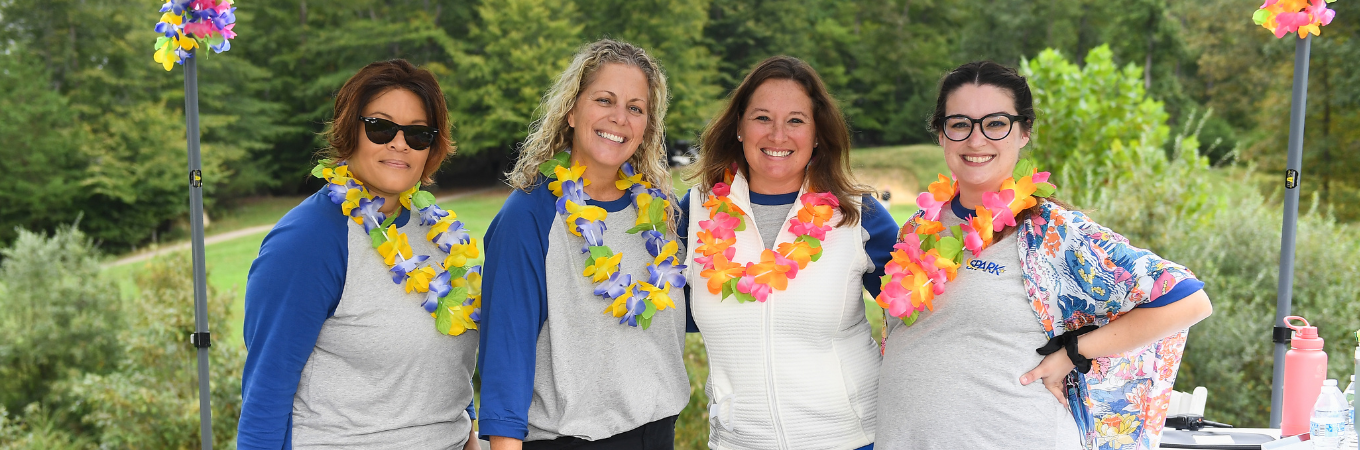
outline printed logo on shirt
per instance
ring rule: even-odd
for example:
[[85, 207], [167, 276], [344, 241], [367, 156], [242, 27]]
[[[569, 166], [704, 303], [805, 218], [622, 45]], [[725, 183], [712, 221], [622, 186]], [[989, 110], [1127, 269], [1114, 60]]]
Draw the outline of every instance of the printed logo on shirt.
[[993, 262], [989, 262], [978, 259], [973, 259], [968, 262], [966, 269], [971, 270], [980, 271], [1000, 276], [999, 275], [1003, 274], [1006, 270], [1005, 266]]

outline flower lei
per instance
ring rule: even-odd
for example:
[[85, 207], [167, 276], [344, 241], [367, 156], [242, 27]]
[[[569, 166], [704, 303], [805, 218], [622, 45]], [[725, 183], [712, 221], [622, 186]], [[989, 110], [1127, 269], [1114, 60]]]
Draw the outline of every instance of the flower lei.
[[155, 45], [154, 61], [162, 64], [166, 71], [170, 71], [174, 64], [181, 64], [184, 59], [193, 57], [195, 48], [207, 46], [219, 54], [231, 48], [230, 39], [236, 38], [236, 34], [233, 30], [236, 19], [232, 0], [168, 0], [159, 11], [163, 13], [154, 30], [161, 34], [157, 39]]
[[819, 260], [822, 253], [821, 241], [832, 228], [824, 223], [831, 219], [840, 202], [833, 194], [807, 192], [800, 197], [803, 206], [789, 222], [788, 230], [797, 237], [791, 242], [780, 243], [775, 251], [764, 249], [758, 262], [737, 263], [731, 260], [735, 255], [736, 232], [745, 230], [744, 212], [729, 197], [734, 171], [725, 170], [724, 182], [716, 183], [704, 204], [708, 211], [710, 219], [697, 223], [703, 229], [696, 234], [701, 244], [696, 250], [695, 262], [703, 265], [702, 276], [708, 279], [707, 288], [711, 294], [721, 294], [721, 300], [735, 295], [739, 303], [754, 301], [764, 302], [774, 290], [786, 290], [789, 280], [793, 279], [812, 262]]
[[636, 226], [626, 231], [630, 234], [641, 233], [645, 240], [645, 247], [653, 259], [646, 267], [649, 273], [647, 281], [635, 280], [631, 274], [620, 273], [619, 267], [623, 254], [614, 252], [604, 243], [605, 219], [609, 213], [602, 208], [585, 204], [590, 198], [583, 188], [592, 182], [582, 177], [587, 167], [570, 163], [570, 153], [564, 150], [539, 166], [540, 173], [552, 180], [548, 187], [558, 199], [555, 204], [557, 213], [562, 216], [568, 231], [585, 239], [581, 252], [587, 254], [583, 275], [598, 284], [592, 293], [612, 302], [602, 313], [620, 319], [618, 323], [648, 329], [656, 312], [676, 307], [669, 295], [671, 288], [682, 288], [687, 284], [678, 255], [678, 243], [665, 238], [668, 222], [670, 202], [662, 190], [654, 188], [627, 162], [621, 167], [615, 187], [628, 192], [637, 214]]
[[983, 193], [983, 206], [962, 225], [950, 227], [951, 236], [941, 237], [940, 233], [946, 230], [939, 218], [941, 210], [949, 205], [957, 191], [957, 182], [941, 174], [916, 200], [923, 213], [917, 218], [914, 233], [907, 234], [894, 248], [891, 260], [886, 264], [881, 293], [876, 299], [878, 305], [908, 325], [914, 323], [922, 310], [933, 309], [932, 300], [945, 292], [946, 283], [956, 277], [958, 269], [965, 261], [962, 251], [966, 249], [975, 256], [992, 244], [994, 235], [1009, 226], [1016, 226], [1016, 214], [1037, 204], [1038, 199], [1051, 196], [1057, 187], [1048, 182], [1049, 172], [1039, 172], [1030, 160], [1022, 160], [1017, 164], [1012, 177], [1003, 181], [1000, 191]]
[[401, 205], [407, 209], [418, 211], [421, 225], [431, 226], [425, 238], [449, 255], [441, 262], [428, 261], [429, 255], [415, 255], [406, 235], [398, 230], [393, 223], [398, 214], [389, 217], [379, 211], [385, 202], [384, 198], [374, 196], [350, 173], [346, 164], [323, 160], [313, 169], [312, 175], [327, 180], [327, 194], [332, 202], [341, 206], [341, 212], [363, 226], [371, 238], [372, 244], [390, 268], [393, 282], [403, 286], [407, 293], [414, 291], [427, 294], [421, 306], [435, 318], [435, 327], [442, 334], [457, 336], [468, 330], [475, 330], [480, 319], [481, 293], [481, 266], [468, 267], [468, 260], [479, 256], [476, 241], [452, 212], [440, 209], [431, 193], [419, 190], [419, 183], [398, 196]]
[[1297, 32], [1299, 39], [1305, 38], [1309, 33], [1320, 36], [1320, 27], [1330, 24], [1336, 14], [1334, 10], [1327, 8], [1326, 4], [1337, 0], [1266, 0], [1252, 16], [1254, 23], [1272, 31], [1276, 38], [1281, 38], [1291, 32]]

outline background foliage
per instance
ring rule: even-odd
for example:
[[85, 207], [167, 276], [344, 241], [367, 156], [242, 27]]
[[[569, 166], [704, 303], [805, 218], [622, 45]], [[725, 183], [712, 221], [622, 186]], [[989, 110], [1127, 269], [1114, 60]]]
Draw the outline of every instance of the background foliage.
[[[332, 94], [355, 70], [374, 60], [404, 57], [435, 72], [444, 87], [460, 150], [439, 175], [443, 185], [490, 184], [511, 159], [541, 95], [578, 46], [604, 36], [636, 41], [660, 59], [672, 84], [668, 138], [691, 142], [748, 68], [765, 57], [786, 53], [810, 61], [841, 101], [861, 147], [932, 142], [924, 127], [939, 76], [961, 62], [986, 58], [1022, 68], [1034, 88], [1040, 116], [1030, 153], [1058, 176], [1062, 196], [1132, 241], [1192, 268], [1206, 282], [1216, 313], [1192, 330], [1177, 389], [1210, 388], [1209, 418], [1242, 426], [1266, 426], [1280, 223], [1281, 177], [1287, 128], [1294, 39], [1277, 40], [1249, 21], [1252, 4], [1228, 0], [1033, 1], [845, 0], [574, 0], [560, 3], [523, 0], [285, 0], [240, 3], [237, 43], [229, 53], [200, 55], [200, 76], [205, 184], [210, 215], [225, 214], [251, 196], [307, 194], [317, 186], [305, 176], [321, 144], [317, 134], [331, 115]], [[137, 269], [136, 287], [123, 296], [98, 269], [97, 255], [155, 244], [187, 221], [181, 68], [167, 74], [149, 57], [158, 0], [0, 2], [0, 165], [0, 328], [0, 448], [186, 448], [197, 446], [193, 351], [183, 340], [190, 327], [187, 260], [160, 261]], [[1300, 217], [1294, 309], [1319, 325], [1332, 355], [1331, 377], [1350, 375], [1351, 330], [1360, 329], [1359, 274], [1360, 232], [1360, 65], [1355, 2], [1336, 2], [1338, 17], [1313, 43], [1302, 190], [1308, 210]], [[214, 436], [229, 448], [239, 405], [240, 346], [213, 346]], [[705, 398], [697, 393], [681, 420], [677, 440], [682, 446], [706, 443]], [[707, 372], [701, 340], [691, 335], [687, 363], [696, 390]], [[230, 293], [212, 293], [212, 330], [230, 330]], [[874, 166], [873, 177], [903, 177], [897, 168]], [[891, 149], [878, 149], [874, 156], [895, 162]]]
[[[1146, 97], [1161, 101], [1168, 126], [1178, 129], [1209, 108], [1215, 111], [1200, 127], [1197, 150], [1215, 163], [1245, 162], [1273, 174], [1283, 163], [1293, 42], [1274, 38], [1250, 23], [1251, 6], [1232, 0], [1040, 1], [946, 2], [935, 0], [679, 0], [542, 2], [535, 0], [285, 0], [240, 3], [237, 42], [229, 53], [202, 55], [200, 78], [206, 186], [210, 214], [216, 215], [248, 196], [306, 194], [318, 186], [305, 176], [321, 144], [317, 134], [331, 115], [332, 93], [358, 68], [377, 59], [406, 58], [435, 72], [445, 88], [460, 150], [440, 176], [446, 185], [489, 183], [509, 163], [542, 94], [579, 45], [605, 36], [630, 40], [647, 48], [666, 67], [673, 94], [667, 125], [671, 141], [691, 141], [752, 64], [777, 53], [798, 56], [815, 66], [844, 106], [860, 145], [893, 145], [931, 142], [923, 126], [939, 76], [960, 62], [986, 58], [1015, 66], [1051, 47], [1082, 67], [1088, 54], [1123, 65], [1133, 63], [1126, 86], [1102, 86], [1100, 92], [1129, 96], [1137, 83]], [[84, 213], [82, 228], [107, 249], [121, 251], [159, 241], [185, 219], [181, 72], [164, 73], [148, 56], [158, 2], [148, 0], [0, 2], [0, 143], [0, 159], [14, 176], [0, 178], [0, 244], [14, 241], [14, 225], [50, 231]], [[1344, 222], [1360, 218], [1360, 113], [1355, 65], [1359, 64], [1354, 2], [1338, 2], [1338, 18], [1314, 44], [1305, 173], [1305, 189]], [[1136, 126], [1057, 121], [1052, 129]], [[1163, 122], [1139, 109], [1127, 110], [1130, 120]], [[1057, 151], [1084, 154], [1093, 141]], [[1052, 105], [1050, 112], [1066, 114], [1073, 105]]]

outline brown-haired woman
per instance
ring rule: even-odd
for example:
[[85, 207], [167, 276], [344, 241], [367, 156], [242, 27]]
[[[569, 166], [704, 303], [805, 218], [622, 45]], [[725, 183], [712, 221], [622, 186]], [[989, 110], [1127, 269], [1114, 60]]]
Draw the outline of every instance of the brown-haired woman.
[[871, 191], [855, 182], [849, 168], [849, 130], [836, 103], [815, 71], [802, 60], [781, 55], [759, 63], [730, 96], [728, 104], [703, 133], [696, 184], [680, 203], [688, 215], [679, 228], [692, 247], [688, 260], [692, 317], [706, 344], [710, 371], [706, 392], [710, 400], [710, 448], [761, 448], [858, 449], [874, 443], [876, 386], [880, 358], [865, 313], [862, 290], [876, 294], [898, 227], [884, 207], [867, 195]]
[[[450, 252], [475, 256], [475, 242], [437, 206], [429, 206], [431, 196], [417, 191], [452, 150], [445, 99], [433, 75], [401, 59], [369, 64], [349, 79], [336, 95], [333, 120], [326, 129], [327, 156], [315, 173], [327, 179], [327, 186], [287, 213], [265, 238], [248, 276], [243, 335], [248, 353], [242, 380], [243, 403], [238, 430], [238, 448], [478, 448], [472, 425], [472, 375], [477, 343], [473, 314], [450, 315], [458, 311], [475, 312], [476, 305], [449, 294], [468, 291], [448, 288], [453, 282], [439, 259], [420, 257]], [[426, 239], [432, 225], [446, 227], [434, 240]], [[375, 251], [371, 231], [389, 242]], [[434, 279], [405, 275], [428, 270]]]
[[[879, 449], [935, 450], [996, 447], [1052, 450], [1156, 448], [1185, 342], [1187, 328], [1211, 314], [1213, 308], [1201, 282], [1183, 266], [1131, 245], [1127, 239], [1053, 200], [1046, 176], [1020, 157], [1037, 119], [1031, 90], [1025, 78], [1013, 69], [987, 60], [963, 64], [942, 77], [929, 129], [935, 134], [950, 172], [917, 199], [922, 208], [903, 227], [902, 254], [894, 255], [893, 276], [880, 300], [889, 318], [879, 388]], [[961, 238], [964, 248], [946, 260], [935, 247], [923, 254], [922, 244]], [[928, 259], [937, 269], [957, 268], [952, 276], [938, 270], [929, 286], [916, 279]]]

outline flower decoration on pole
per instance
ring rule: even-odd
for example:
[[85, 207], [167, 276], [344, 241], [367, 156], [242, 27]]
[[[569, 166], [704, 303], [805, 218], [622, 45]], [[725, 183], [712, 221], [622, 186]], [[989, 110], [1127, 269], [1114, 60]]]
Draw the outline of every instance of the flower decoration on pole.
[[183, 60], [193, 57], [195, 48], [206, 46], [218, 54], [231, 48], [230, 40], [237, 36], [233, 30], [236, 19], [232, 0], [168, 0], [159, 11], [163, 13], [154, 30], [162, 35], [156, 39], [153, 59], [170, 72], [174, 64], [182, 64]]
[[1266, 0], [1264, 4], [1253, 14], [1253, 20], [1256, 24], [1272, 31], [1277, 38], [1281, 38], [1291, 32], [1297, 32], [1300, 39], [1304, 38], [1311, 34], [1320, 36], [1320, 28], [1331, 23], [1335, 16], [1335, 10], [1327, 8], [1327, 4], [1336, 0]]

